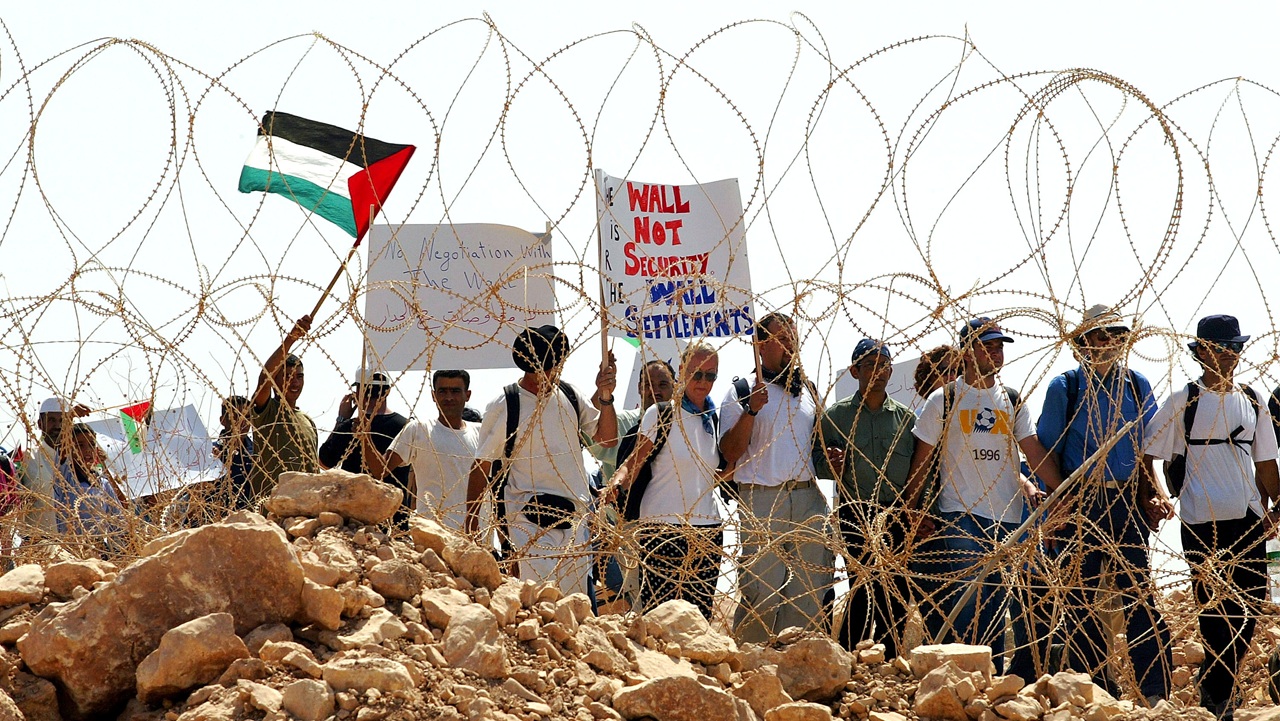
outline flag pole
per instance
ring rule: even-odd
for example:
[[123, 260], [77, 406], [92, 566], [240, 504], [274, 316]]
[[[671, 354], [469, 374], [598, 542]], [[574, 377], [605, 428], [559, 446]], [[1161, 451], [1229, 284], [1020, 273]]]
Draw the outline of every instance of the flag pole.
[[342, 262], [310, 313], [310, 316], [314, 319], [320, 310], [323, 303], [329, 296], [351, 260], [354, 256], [361, 241], [357, 239]]

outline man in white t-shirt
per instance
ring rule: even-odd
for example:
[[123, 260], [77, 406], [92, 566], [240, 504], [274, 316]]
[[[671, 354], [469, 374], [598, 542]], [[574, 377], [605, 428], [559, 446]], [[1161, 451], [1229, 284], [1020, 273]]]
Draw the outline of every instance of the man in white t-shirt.
[[[1046, 462], [1047, 454], [1036, 435], [1028, 409], [1017, 401], [1016, 394], [999, 383], [997, 375], [1004, 362], [1004, 345], [1012, 341], [991, 318], [974, 318], [961, 326], [958, 347], [963, 357], [963, 375], [930, 394], [913, 431], [917, 439], [907, 493], [909, 508], [920, 509], [923, 486], [937, 447], [939, 471], [938, 526], [930, 519], [920, 519], [920, 536], [934, 535], [929, 544], [938, 555], [951, 582], [939, 591], [945, 599], [944, 609], [953, 607], [976, 582], [977, 588], [957, 612], [952, 630], [956, 641], [991, 645], [997, 657], [1003, 652], [1003, 619], [1009, 599], [1009, 587], [998, 569], [984, 578], [977, 578], [979, 568], [1022, 522], [1024, 501], [1037, 505], [1044, 492], [1020, 473], [1019, 448], [1052, 491], [1060, 482], [1055, 465]], [[935, 626], [927, 630], [936, 637], [946, 629]]]
[[415, 497], [414, 512], [435, 518], [450, 528], [462, 531], [465, 520], [466, 492], [468, 478], [479, 442], [480, 424], [463, 421], [462, 414], [471, 395], [469, 387], [470, 375], [466, 370], [436, 370], [432, 378], [432, 397], [439, 412], [437, 419], [409, 422], [389, 445], [387, 466], [392, 469], [411, 465], [410, 486]]
[[1248, 650], [1257, 620], [1266, 599], [1267, 573], [1264, 542], [1274, 531], [1276, 513], [1267, 511], [1280, 495], [1280, 477], [1277, 473], [1277, 440], [1265, 399], [1250, 387], [1234, 383], [1234, 373], [1248, 335], [1241, 335], [1237, 318], [1227, 315], [1212, 315], [1199, 320], [1196, 340], [1188, 345], [1203, 370], [1202, 378], [1171, 394], [1148, 425], [1144, 461], [1151, 469], [1156, 458], [1165, 461], [1164, 472], [1170, 492], [1179, 496], [1184, 554], [1192, 572], [1193, 587], [1200, 605], [1199, 628], [1207, 653], [1199, 678], [1201, 705], [1220, 717], [1231, 712], [1239, 699], [1232, 696], [1239, 664]]
[[[494, 460], [504, 464], [498, 480], [498, 505], [516, 564], [517, 576], [538, 582], [554, 580], [565, 594], [588, 592], [587, 579], [591, 561], [586, 519], [590, 496], [580, 437], [584, 433], [605, 446], [617, 443], [617, 421], [613, 406], [617, 367], [610, 352], [596, 378], [596, 407], [576, 388], [558, 379], [570, 349], [566, 335], [552, 325], [522, 330], [513, 344], [513, 359], [524, 375], [486, 406], [475, 460], [469, 475], [465, 524], [467, 533], [476, 533], [481, 500], [489, 484]], [[516, 422], [508, 423], [509, 413]]]
[[742, 561], [738, 579], [741, 596], [735, 616], [735, 632], [742, 641], [765, 643], [790, 626], [827, 631], [823, 599], [832, 585], [833, 544], [838, 542], [828, 523], [832, 508], [817, 486], [812, 454], [813, 434], [819, 411], [815, 387], [806, 379], [800, 363], [795, 323], [787, 314], [771, 313], [758, 320], [752, 331], [762, 370], [741, 401], [738, 389], [732, 387], [721, 403], [720, 451], [738, 483]]

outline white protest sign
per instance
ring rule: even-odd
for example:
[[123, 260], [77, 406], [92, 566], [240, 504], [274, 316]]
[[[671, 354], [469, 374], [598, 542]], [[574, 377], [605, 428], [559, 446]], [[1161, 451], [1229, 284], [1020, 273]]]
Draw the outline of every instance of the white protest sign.
[[119, 415], [87, 422], [97, 433], [107, 456], [107, 467], [122, 481], [122, 490], [132, 498], [139, 498], [199, 482], [217, 480], [223, 473], [223, 466], [212, 454], [212, 441], [194, 406], [188, 405], [181, 408], [156, 411], [149, 423], [140, 425], [141, 452], [133, 453], [129, 447]]
[[755, 317], [739, 187], [735, 178], [698, 185], [665, 185], [615, 178], [596, 170], [597, 204], [605, 308], [610, 318], [610, 334], [665, 348], [678, 341], [749, 334]]
[[387, 370], [425, 370], [444, 368], [503, 368], [511, 366], [510, 342], [524, 327], [555, 323], [555, 302], [551, 237], [508, 226], [492, 224], [416, 225], [374, 225], [370, 234], [368, 283], [365, 303], [366, 335], [372, 357]]

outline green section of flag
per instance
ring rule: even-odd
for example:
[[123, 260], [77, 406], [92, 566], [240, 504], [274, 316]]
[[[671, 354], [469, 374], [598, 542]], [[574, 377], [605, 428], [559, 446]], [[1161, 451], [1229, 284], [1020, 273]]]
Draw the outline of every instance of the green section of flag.
[[305, 179], [279, 172], [274, 172], [245, 165], [242, 169], [238, 188], [242, 192], [262, 191], [281, 195], [337, 225], [354, 238], [358, 234], [350, 199]]
[[640, 339], [636, 337], [625, 336], [623, 339], [634, 347], [638, 349], [640, 346]]
[[140, 454], [142, 450], [141, 436], [139, 427], [136, 421], [126, 413], [121, 411], [121, 420], [125, 433], [125, 437], [131, 452], [134, 454]]

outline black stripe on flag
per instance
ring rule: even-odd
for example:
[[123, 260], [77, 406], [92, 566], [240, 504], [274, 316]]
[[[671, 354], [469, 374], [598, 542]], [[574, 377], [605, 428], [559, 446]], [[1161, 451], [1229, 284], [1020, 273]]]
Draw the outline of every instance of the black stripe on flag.
[[263, 117], [258, 134], [281, 138], [300, 145], [306, 146], [361, 167], [368, 167], [411, 146], [384, 142], [332, 125], [277, 111], [269, 111]]

